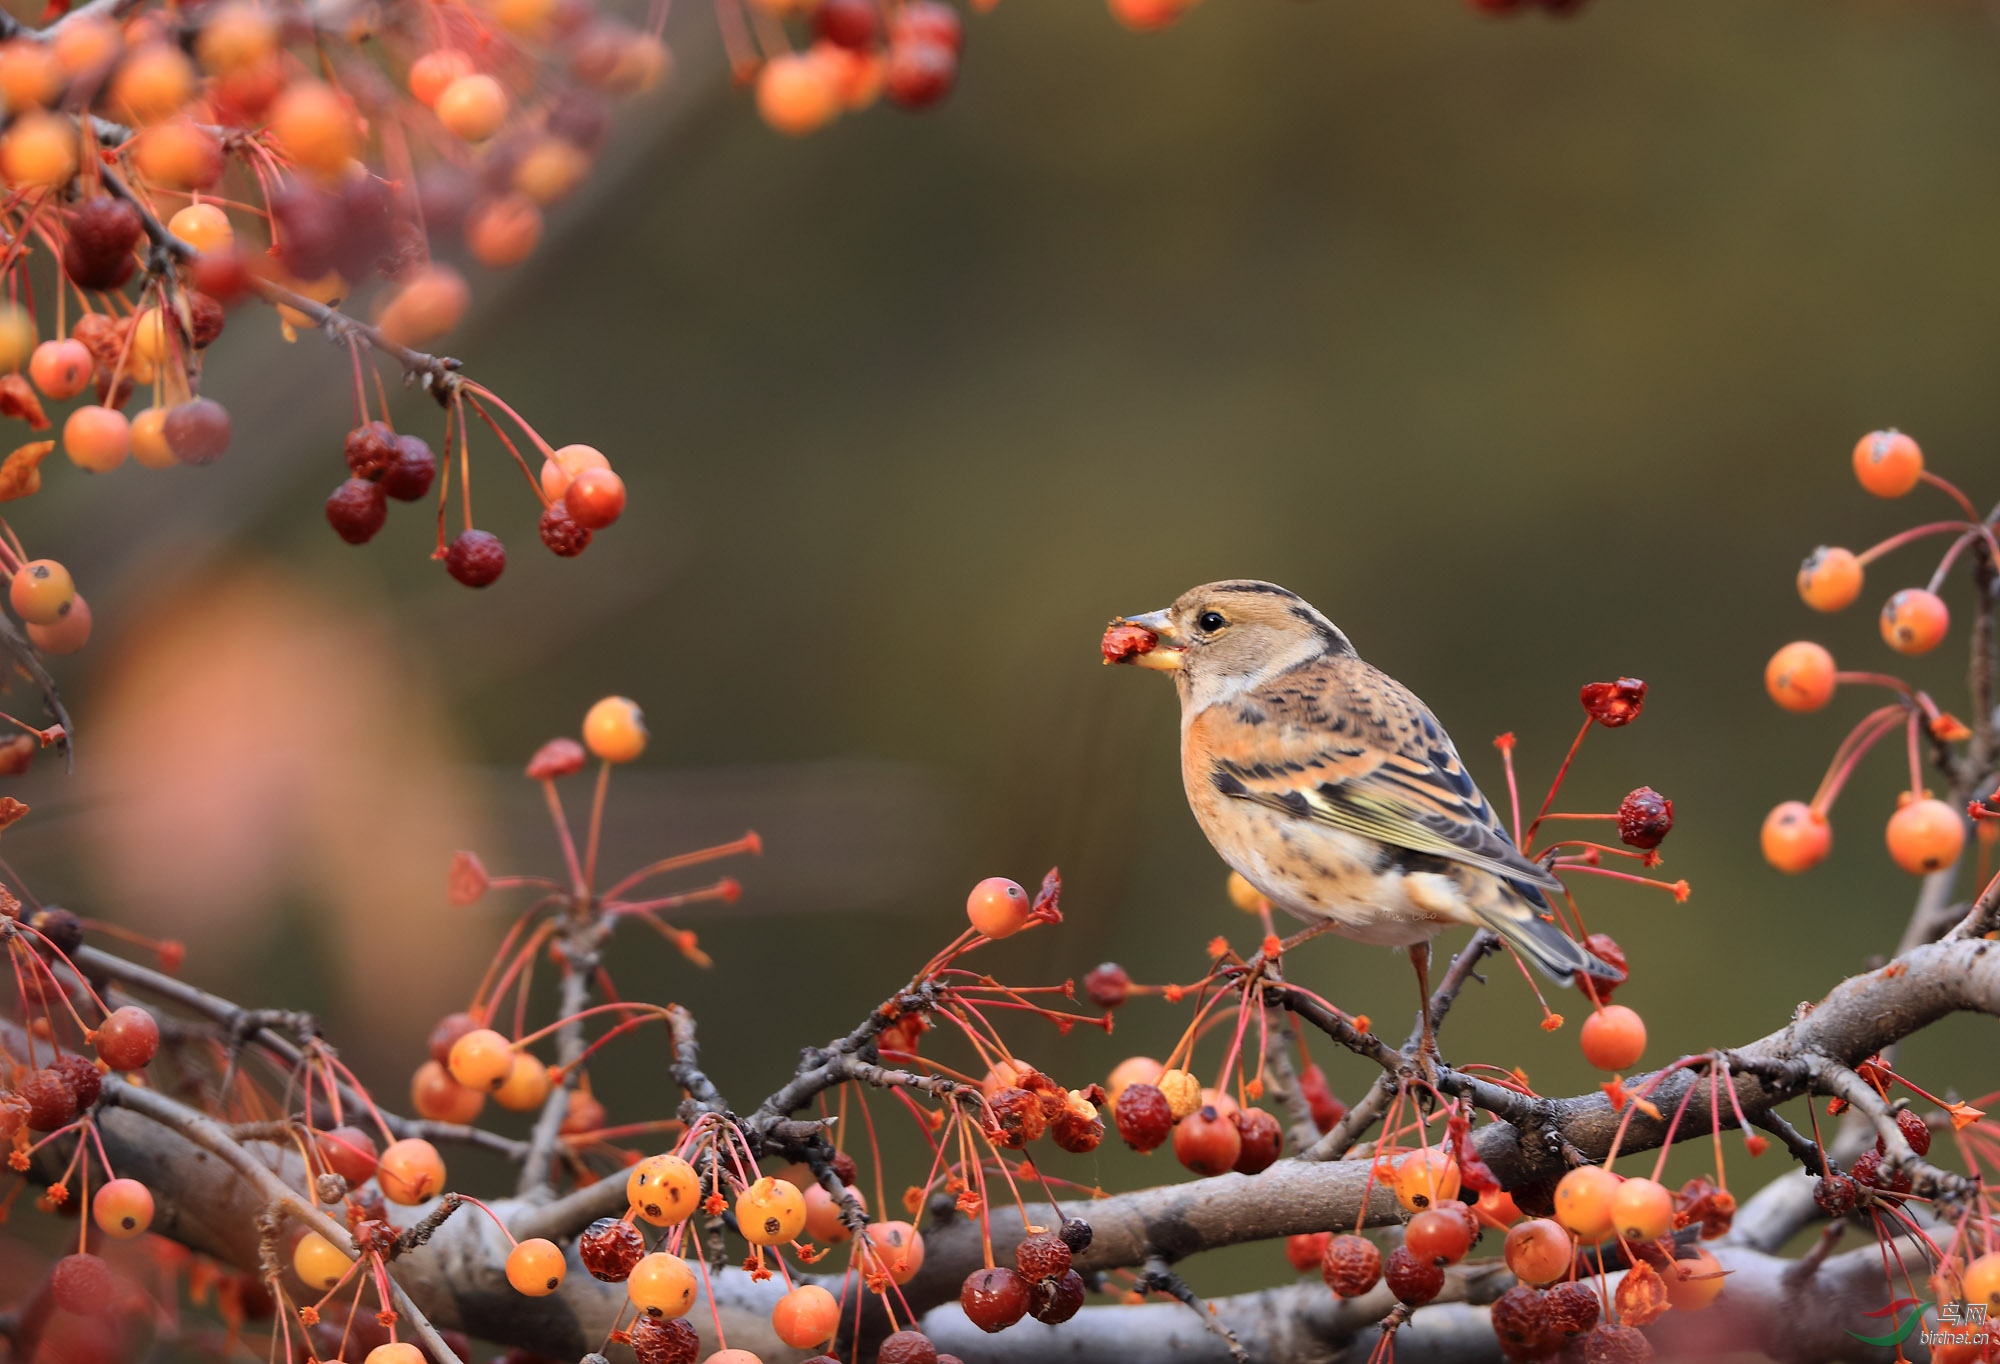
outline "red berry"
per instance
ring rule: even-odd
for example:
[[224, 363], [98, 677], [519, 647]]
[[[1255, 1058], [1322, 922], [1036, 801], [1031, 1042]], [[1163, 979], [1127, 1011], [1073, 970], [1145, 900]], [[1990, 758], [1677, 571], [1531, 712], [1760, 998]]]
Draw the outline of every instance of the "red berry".
[[43, 1068], [30, 1073], [16, 1086], [15, 1096], [27, 1106], [27, 1123], [31, 1130], [45, 1132], [56, 1130], [73, 1121], [77, 1115], [77, 1098], [71, 1086], [61, 1073], [53, 1069]]
[[427, 1048], [431, 1058], [442, 1066], [448, 1064], [451, 1050], [460, 1037], [483, 1026], [480, 1020], [465, 1012], [454, 1012], [443, 1017], [434, 1027], [427, 1040]]
[[82, 1253], [65, 1256], [57, 1262], [50, 1273], [49, 1288], [56, 1305], [65, 1311], [81, 1316], [101, 1317], [114, 1294], [112, 1274], [106, 1262], [94, 1254]]
[[593, 532], [577, 523], [572, 517], [566, 501], [559, 500], [547, 505], [539, 519], [538, 529], [541, 540], [548, 549], [560, 557], [574, 557], [582, 553], [592, 540]]
[[627, 498], [625, 486], [621, 478], [609, 468], [586, 468], [578, 473], [570, 482], [563, 498], [572, 520], [589, 530], [603, 529], [616, 521], [624, 510]]
[[1601, 1307], [1596, 1294], [1587, 1282], [1570, 1281], [1554, 1285], [1543, 1295], [1549, 1336], [1552, 1341], [1561, 1342], [1583, 1335], [1597, 1323]]
[[1658, 847], [1672, 829], [1674, 820], [1672, 802], [1648, 786], [1629, 792], [1617, 809], [1617, 826], [1621, 841], [1632, 847], [1650, 850]]
[[381, 486], [388, 497], [407, 502], [420, 499], [428, 493], [434, 480], [436, 469], [435, 457], [429, 445], [419, 437], [405, 434], [395, 437], [395, 459], [381, 476]]
[[875, 0], [822, 0], [813, 16], [815, 35], [835, 45], [857, 51], [863, 51], [873, 47], [880, 32], [880, 22]]
[[62, 252], [62, 266], [71, 279], [85, 289], [109, 291], [121, 287], [136, 270], [137, 260], [133, 253], [145, 231], [141, 215], [132, 204], [105, 195], [82, 200], [68, 216], [68, 236]]
[[1238, 1173], [1252, 1175], [1260, 1173], [1276, 1162], [1283, 1150], [1284, 1134], [1277, 1119], [1264, 1109], [1238, 1109], [1230, 1116], [1237, 1128], [1240, 1144], [1239, 1154], [1232, 1168]]
[[1581, 703], [1591, 719], [1608, 728], [1621, 727], [1637, 719], [1642, 711], [1648, 685], [1640, 679], [1622, 677], [1613, 682], [1585, 683], [1580, 694]]
[[694, 1327], [683, 1318], [657, 1319], [641, 1313], [629, 1329], [633, 1353], [640, 1364], [696, 1364], [700, 1351], [700, 1337]]
[[190, 291], [185, 294], [189, 308], [191, 327], [188, 340], [196, 350], [205, 349], [220, 337], [226, 326], [226, 314], [223, 304], [213, 296], [199, 291]]
[[1452, 1264], [1463, 1258], [1470, 1249], [1476, 1234], [1476, 1227], [1469, 1225], [1465, 1218], [1442, 1206], [1416, 1214], [1405, 1227], [1405, 1245], [1413, 1256], [1437, 1264]]
[[900, 1330], [887, 1337], [878, 1348], [877, 1359], [879, 1364], [936, 1364], [938, 1356], [934, 1344], [925, 1336], [916, 1330]]
[[1036, 1286], [1029, 1313], [1038, 1321], [1051, 1326], [1071, 1319], [1082, 1306], [1086, 1296], [1086, 1288], [1080, 1275], [1071, 1269], [1055, 1280], [1045, 1280]]
[[140, 1070], [149, 1063], [158, 1050], [160, 1034], [157, 1022], [147, 1010], [135, 1005], [125, 1005], [111, 1012], [96, 1030], [95, 1047], [99, 1055], [111, 1069], [123, 1072]]
[[1321, 1273], [1326, 1285], [1341, 1298], [1357, 1298], [1370, 1291], [1381, 1278], [1382, 1258], [1378, 1247], [1371, 1241], [1356, 1234], [1349, 1233], [1333, 1237], [1328, 1244], [1321, 1263]]
[[56, 1058], [48, 1068], [60, 1076], [69, 1086], [79, 1113], [88, 1109], [98, 1101], [102, 1086], [102, 1074], [93, 1063], [80, 1055], [66, 1054]]
[[162, 427], [163, 438], [178, 459], [189, 465], [206, 465], [220, 458], [226, 451], [232, 439], [232, 423], [227, 411], [218, 401], [202, 397], [169, 408]]
[[480, 588], [490, 585], [502, 575], [506, 564], [505, 548], [498, 537], [489, 532], [474, 529], [463, 532], [449, 546], [446, 556], [447, 570], [454, 579], [469, 587]]
[[1913, 1152], [1920, 1157], [1927, 1155], [1932, 1145], [1932, 1130], [1912, 1109], [1901, 1109], [1896, 1114], [1895, 1121]]
[[1490, 1320], [1496, 1335], [1505, 1347], [1510, 1347], [1516, 1358], [1541, 1347], [1550, 1329], [1549, 1318], [1544, 1294], [1538, 1289], [1525, 1285], [1518, 1285], [1510, 1289], [1494, 1302], [1490, 1310]]
[[1285, 1246], [1285, 1254], [1288, 1262], [1297, 1273], [1304, 1274], [1320, 1266], [1331, 1239], [1331, 1232], [1296, 1234], [1288, 1237]]
[[1126, 1087], [1114, 1104], [1114, 1118], [1121, 1136], [1133, 1149], [1149, 1153], [1166, 1141], [1173, 1127], [1171, 1106], [1163, 1092], [1152, 1084], [1133, 1084]]
[[643, 1236], [633, 1224], [619, 1219], [603, 1218], [592, 1223], [579, 1238], [578, 1247], [579, 1257], [591, 1276], [605, 1282], [624, 1282], [646, 1251]]
[[387, 513], [384, 491], [379, 483], [357, 477], [346, 480], [330, 494], [325, 504], [325, 514], [329, 524], [340, 538], [350, 545], [365, 544], [385, 525]]
[[1605, 980], [1580, 974], [1577, 978], [1579, 984], [1596, 1003], [1607, 1004], [1611, 1002], [1612, 992], [1626, 981], [1629, 976], [1628, 960], [1622, 949], [1609, 934], [1593, 933], [1586, 937], [1584, 947], [1600, 961], [1616, 970], [1620, 976], [1619, 980]]
[[1017, 1246], [1015, 1255], [1017, 1267], [1024, 1278], [1032, 1284], [1058, 1278], [1070, 1270], [1072, 1263], [1072, 1250], [1057, 1233], [1041, 1233], [1023, 1239]]
[[1105, 962], [1086, 974], [1084, 981], [1086, 993], [1092, 1002], [1100, 1008], [1111, 1009], [1118, 1007], [1130, 996], [1131, 979], [1122, 967], [1112, 962]]
[[319, 1156], [329, 1171], [342, 1177], [350, 1188], [357, 1188], [375, 1175], [377, 1164], [377, 1147], [373, 1138], [359, 1128], [342, 1126], [320, 1134], [314, 1143]]
[[1411, 1306], [1419, 1306], [1432, 1300], [1442, 1290], [1444, 1279], [1442, 1268], [1411, 1253], [1407, 1247], [1398, 1247], [1390, 1254], [1384, 1273], [1384, 1278], [1391, 1292], [1398, 1300]]
[[1300, 1088], [1309, 1105], [1315, 1126], [1322, 1134], [1330, 1131], [1345, 1116], [1346, 1106], [1331, 1091], [1322, 1069], [1315, 1063], [1307, 1066], [1300, 1076]]
[[344, 457], [353, 477], [373, 480], [381, 478], [397, 460], [396, 433], [382, 421], [370, 421], [348, 432], [344, 444]]
[[1653, 1358], [1652, 1344], [1637, 1328], [1619, 1325], [1599, 1324], [1585, 1337], [1584, 1350], [1585, 1364], [1643, 1364]]
[[994, 1333], [1005, 1329], [1022, 1319], [1030, 1306], [1030, 1286], [1021, 1274], [1005, 1267], [979, 1269], [967, 1277], [961, 1289], [960, 1304], [968, 1319], [984, 1331]]
[[962, 51], [964, 38], [963, 22], [953, 8], [939, 0], [910, 0], [895, 11], [889, 27], [889, 40], [891, 44], [919, 41], [938, 43], [956, 54]]
[[951, 48], [935, 42], [918, 40], [891, 45], [884, 76], [884, 88], [891, 101], [904, 108], [917, 109], [935, 104], [948, 94], [955, 83], [958, 59]]
[[1211, 1176], [1232, 1170], [1241, 1152], [1241, 1138], [1232, 1116], [1223, 1114], [1211, 1105], [1206, 1105], [1179, 1121], [1174, 1133], [1174, 1151], [1183, 1166], [1199, 1176]]
[[1813, 1198], [1818, 1207], [1830, 1217], [1841, 1217], [1852, 1211], [1859, 1202], [1860, 1192], [1855, 1180], [1844, 1174], [1834, 1173], [1815, 1180]]

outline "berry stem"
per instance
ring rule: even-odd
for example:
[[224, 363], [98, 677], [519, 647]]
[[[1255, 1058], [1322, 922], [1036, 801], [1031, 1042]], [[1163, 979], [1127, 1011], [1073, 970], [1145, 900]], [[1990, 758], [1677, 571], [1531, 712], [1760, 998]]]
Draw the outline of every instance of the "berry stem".
[[[1968, 528], [1965, 521], [1938, 521], [1910, 528], [1896, 534], [1859, 553], [1856, 557], [1860, 565], [1865, 566], [1892, 551], [1919, 539], [1941, 534], [1963, 532]], [[1977, 516], [1968, 510], [1968, 515]]]
[[1525, 832], [1526, 842], [1531, 844], [1537, 829], [1551, 807], [1584, 740], [1596, 721], [1587, 715], [1564, 758], [1535, 817]]

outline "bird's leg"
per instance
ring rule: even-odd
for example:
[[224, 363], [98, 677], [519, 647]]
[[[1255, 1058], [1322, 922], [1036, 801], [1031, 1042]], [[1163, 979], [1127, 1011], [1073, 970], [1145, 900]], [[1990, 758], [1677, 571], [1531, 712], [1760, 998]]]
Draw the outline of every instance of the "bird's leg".
[[1413, 944], [1408, 950], [1410, 960], [1416, 973], [1419, 990], [1419, 1002], [1421, 1037], [1419, 1059], [1419, 1070], [1427, 1082], [1435, 1082], [1435, 1068], [1441, 1061], [1436, 1044], [1430, 1012], [1430, 991], [1428, 976], [1431, 953], [1429, 943]]

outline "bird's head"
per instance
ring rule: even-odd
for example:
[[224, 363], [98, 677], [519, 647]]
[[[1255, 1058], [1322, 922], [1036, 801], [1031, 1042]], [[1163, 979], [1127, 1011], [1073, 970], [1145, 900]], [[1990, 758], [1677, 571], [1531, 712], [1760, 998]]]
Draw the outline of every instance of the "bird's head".
[[1255, 580], [1233, 580], [1208, 584], [1189, 590], [1166, 609], [1113, 620], [1101, 645], [1106, 663], [1124, 663], [1173, 673], [1185, 703], [1200, 709], [1253, 687], [1293, 667], [1328, 654], [1353, 654], [1353, 649], [1346, 636], [1315, 608], [1285, 588]]

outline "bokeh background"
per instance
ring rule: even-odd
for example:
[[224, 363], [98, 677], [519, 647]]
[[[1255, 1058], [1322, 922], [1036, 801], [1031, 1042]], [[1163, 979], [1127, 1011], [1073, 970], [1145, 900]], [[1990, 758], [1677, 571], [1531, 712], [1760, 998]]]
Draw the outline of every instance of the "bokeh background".
[[[1842, 800], [1831, 863], [1785, 880], [1758, 858], [1757, 824], [1775, 801], [1808, 795], [1862, 697], [1798, 718], [1765, 700], [1760, 668], [1776, 645], [1811, 634], [1856, 666], [1887, 667], [1871, 606], [1930, 572], [1922, 549], [1889, 561], [1848, 616], [1811, 618], [1790, 586], [1799, 557], [1822, 541], [1860, 547], [1933, 510], [1870, 500], [1846, 472], [1853, 440], [1889, 423], [1917, 434], [1936, 469], [1994, 497], [2000, 304], [2000, 33], [1989, 5], [1948, 0], [1597, 0], [1576, 20], [1486, 20], [1453, 0], [1214, 1], [1165, 34], [1127, 35], [1096, 4], [1011, 0], [971, 24], [961, 88], [931, 116], [877, 110], [798, 143], [771, 134], [719, 75], [710, 16], [677, 6], [677, 80], [627, 120], [601, 182], [516, 277], [482, 279], [484, 305], [448, 346], [552, 438], [605, 448], [632, 487], [632, 510], [579, 561], [554, 561], [535, 546], [532, 503], [491, 443], [476, 451], [480, 518], [514, 549], [499, 585], [469, 593], [427, 559], [429, 517], [402, 509], [372, 546], [349, 549], [322, 522], [348, 412], [340, 353], [245, 311], [210, 358], [208, 389], [237, 412], [238, 444], [218, 467], [87, 478], [64, 466], [20, 519], [27, 538], [70, 562], [97, 611], [98, 641], [61, 671], [80, 731], [75, 777], [44, 762], [21, 794], [39, 808], [3, 851], [43, 898], [189, 943], [188, 977], [250, 1001], [317, 1008], [363, 1072], [399, 1101], [431, 1020], [463, 1003], [510, 914], [504, 897], [454, 910], [442, 894], [451, 852], [473, 847], [495, 871], [554, 870], [559, 855], [519, 764], [609, 691], [645, 706], [653, 748], [611, 784], [610, 867], [758, 828], [768, 844], [735, 907], [687, 916], [718, 965], [704, 974], [635, 930], [612, 964], [623, 988], [695, 1008], [718, 1084], [750, 1104], [788, 1073], [800, 1046], [844, 1031], [960, 925], [963, 891], [981, 876], [1065, 871], [1069, 922], [991, 953], [1010, 980], [1057, 980], [1114, 957], [1141, 980], [1193, 979], [1214, 933], [1254, 941], [1180, 795], [1170, 686], [1097, 661], [1099, 627], [1217, 576], [1271, 577], [1308, 596], [1436, 709], [1491, 792], [1502, 786], [1492, 735], [1517, 732], [1526, 783], [1539, 790], [1576, 726], [1578, 683], [1631, 673], [1654, 688], [1640, 724], [1590, 738], [1565, 806], [1603, 809], [1641, 782], [1672, 796], [1681, 822], [1663, 851], [1694, 896], [1586, 884], [1588, 917], [1627, 946], [1654, 1059], [1762, 1034], [1895, 941], [1916, 890], [1881, 851], [1899, 759], [1879, 754]], [[1594, 1085], [1569, 1029], [1547, 1035], [1525, 984], [1505, 967], [1461, 1006], [1452, 1057], [1522, 1066], [1544, 1091]], [[1121, 1012], [1116, 1037], [1020, 1029], [1020, 1053], [1078, 1085], [1130, 1052], [1163, 1052], [1185, 1015], [1149, 1000]], [[1292, 971], [1387, 1030], [1411, 1005], [1402, 960], [1328, 938]], [[1905, 1051], [1916, 1077], [1972, 1095], [2000, 1081], [1991, 1020], [1942, 1026]], [[615, 1121], [670, 1112], [660, 1039], [639, 1035], [596, 1072]], [[1111, 1148], [1058, 1171], [1116, 1189], [1180, 1173]], [[1283, 1271], [1269, 1247], [1192, 1265], [1198, 1287], [1241, 1287]], [[1963, 635], [1909, 674], [1959, 698]], [[440, 414], [410, 397], [398, 421], [436, 439]], [[1353, 1097], [1366, 1070], [1326, 1052], [1336, 1088]], [[1776, 1171], [1777, 1154], [1730, 1167], [1745, 1186]]]

